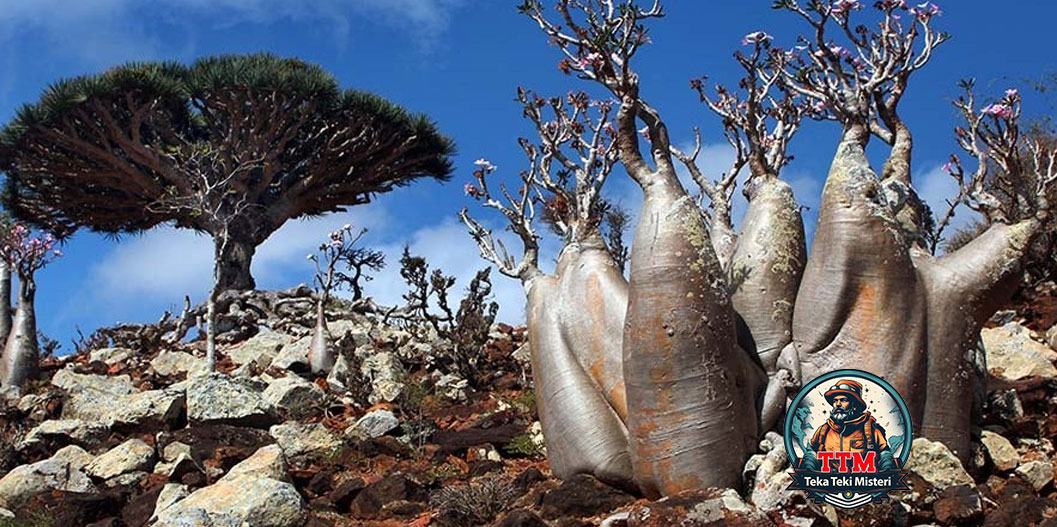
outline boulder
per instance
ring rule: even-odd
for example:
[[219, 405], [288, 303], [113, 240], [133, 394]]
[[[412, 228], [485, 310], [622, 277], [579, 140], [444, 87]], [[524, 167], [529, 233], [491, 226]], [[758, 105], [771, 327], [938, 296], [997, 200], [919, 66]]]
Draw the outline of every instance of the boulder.
[[1054, 481], [1054, 470], [1051, 462], [1044, 460], [1037, 460], [1025, 463], [1016, 468], [1015, 473], [1027, 482], [1038, 492]]
[[271, 382], [262, 394], [263, 398], [272, 405], [283, 412], [291, 419], [301, 419], [316, 413], [325, 396], [324, 391], [317, 385], [307, 381], [296, 375], [287, 375]]
[[350, 427], [345, 432], [347, 436], [363, 440], [380, 437], [400, 426], [400, 422], [392, 412], [388, 410], [374, 410], [369, 412], [359, 419]]
[[978, 492], [971, 488], [962, 486], [955, 486], [943, 492], [933, 505], [933, 511], [940, 523], [944, 525], [963, 524], [983, 514], [983, 501]]
[[51, 384], [70, 394], [80, 391], [94, 391], [112, 395], [129, 395], [137, 391], [129, 376], [125, 375], [112, 376], [76, 373], [71, 365], [55, 373], [51, 380]]
[[253, 455], [234, 466], [228, 472], [221, 480], [226, 481], [232, 481], [239, 478], [270, 479], [281, 481], [288, 481], [286, 459], [279, 445], [271, 445], [259, 449]]
[[308, 361], [308, 353], [312, 336], [307, 336], [298, 340], [285, 344], [280, 350], [275, 358], [271, 362], [269, 366], [298, 373], [311, 371]]
[[[200, 489], [161, 511], [155, 526], [199, 525], [231, 525], [237, 527], [298, 527], [304, 522], [305, 516], [301, 497], [294, 486], [287, 482], [246, 473], [235, 477], [226, 476], [214, 484]], [[182, 523], [190, 514], [197, 523]]]
[[285, 457], [293, 461], [304, 461], [326, 457], [332, 455], [341, 449], [343, 442], [340, 437], [321, 424], [317, 423], [307, 424], [292, 422], [272, 426], [269, 430], [269, 434], [275, 438]]
[[987, 430], [983, 430], [981, 436], [981, 441], [989, 456], [996, 470], [1003, 472], [1009, 471], [1015, 469], [1018, 465], [1020, 461], [1019, 455], [1009, 440], [1002, 436]]
[[57, 450], [51, 459], [63, 460], [69, 462], [72, 467], [78, 470], [82, 470], [96, 458], [80, 447], [75, 445], [70, 445]]
[[770, 527], [775, 524], [765, 515], [746, 504], [733, 489], [707, 489], [696, 491], [687, 491], [650, 504], [633, 509], [629, 514], [626, 525], [630, 527], [656, 527], [676, 525], [691, 527], [720, 526]]
[[989, 375], [988, 383], [991, 390], [1009, 388], [1015, 385], [1023, 387], [1024, 383], [1034, 383], [1057, 378], [1057, 370], [1053, 363], [1057, 358], [1057, 352], [1031, 338], [1029, 329], [1015, 322], [1011, 322], [998, 328], [986, 328], [980, 331], [986, 354], [986, 359]]
[[155, 453], [154, 448], [140, 439], [133, 438], [122, 443], [98, 457], [85, 467], [85, 472], [94, 478], [106, 480], [128, 473], [150, 469]]
[[350, 513], [354, 518], [363, 519], [375, 519], [387, 505], [400, 501], [423, 501], [427, 498], [425, 490], [418, 484], [411, 480], [405, 474], [397, 473], [387, 476], [369, 485], [357, 494], [350, 506]]
[[97, 421], [109, 427], [116, 427], [125, 429], [140, 428], [158, 429], [171, 427], [178, 423], [185, 414], [186, 398], [183, 391], [171, 389], [137, 392], [126, 395], [111, 395], [89, 390], [82, 390], [72, 394], [63, 407], [63, 416], [67, 418]]
[[1057, 324], [1054, 324], [1046, 333], [1046, 342], [1052, 350], [1057, 350]]
[[361, 365], [361, 373], [371, 382], [371, 392], [367, 397], [371, 404], [382, 402], [393, 402], [400, 396], [404, 389], [404, 381], [407, 375], [397, 356], [390, 352], [377, 352], [365, 358]]
[[189, 353], [176, 351], [163, 351], [156, 356], [151, 362], [151, 369], [157, 374], [163, 376], [173, 376], [181, 374], [194, 374], [206, 372], [208, 368], [206, 360], [195, 357]]
[[126, 348], [102, 348], [90, 352], [89, 359], [92, 362], [102, 362], [109, 366], [125, 361], [132, 357], [134, 352]]
[[80, 470], [72, 466], [68, 460], [50, 458], [30, 465], [23, 465], [15, 468], [5, 475], [0, 481], [0, 507], [9, 508], [17, 508], [31, 498], [41, 493], [55, 490], [88, 493], [97, 490], [87, 475]]
[[31, 430], [17, 447], [18, 450], [53, 450], [58, 447], [72, 444], [91, 449], [102, 443], [108, 435], [108, 428], [101, 423], [72, 419], [46, 420]]
[[234, 379], [221, 373], [211, 373], [192, 378], [187, 387], [187, 404], [188, 420], [194, 424], [211, 423], [220, 423], [264, 428], [276, 422], [273, 407], [245, 379]]
[[918, 476], [928, 484], [941, 492], [951, 487], [959, 485], [971, 486], [975, 483], [963, 467], [958, 459], [944, 444], [923, 438], [916, 438], [913, 442], [905, 470], [911, 474]]
[[156, 500], [153, 514], [150, 516], [150, 520], [154, 520], [164, 511], [174, 504], [190, 495], [190, 491], [187, 486], [177, 483], [167, 483], [162, 488]]
[[284, 347], [294, 342], [294, 338], [287, 334], [273, 331], [264, 331], [238, 344], [227, 349], [223, 352], [230, 357], [235, 364], [241, 366], [251, 364], [260, 370], [266, 369]]

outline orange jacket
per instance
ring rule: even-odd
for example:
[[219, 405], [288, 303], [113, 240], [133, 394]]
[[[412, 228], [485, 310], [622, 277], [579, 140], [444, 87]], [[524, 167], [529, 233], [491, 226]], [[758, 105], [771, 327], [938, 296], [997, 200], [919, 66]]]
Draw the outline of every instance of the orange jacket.
[[[857, 418], [839, 425], [831, 419], [817, 429], [810, 442], [811, 448], [818, 452], [824, 451], [835, 452], [864, 452], [871, 450], [879, 453], [889, 448], [884, 430], [867, 411]], [[871, 433], [873, 441], [867, 441], [867, 428]]]

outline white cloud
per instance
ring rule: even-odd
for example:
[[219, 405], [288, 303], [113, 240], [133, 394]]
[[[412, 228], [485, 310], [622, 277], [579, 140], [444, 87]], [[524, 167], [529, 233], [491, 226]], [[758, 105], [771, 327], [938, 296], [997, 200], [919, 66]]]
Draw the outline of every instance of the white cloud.
[[118, 61], [154, 59], [159, 56], [162, 43], [151, 31], [146, 21], [162, 21], [177, 27], [189, 43], [194, 42], [193, 29], [197, 26], [223, 28], [242, 23], [268, 24], [278, 22], [318, 22], [321, 31], [332, 32], [339, 46], [346, 43], [354, 17], [374, 19], [409, 33], [420, 43], [428, 43], [437, 38], [450, 24], [452, 10], [462, 4], [464, 0], [285, 0], [278, 2], [263, 0], [170, 0], [164, 3], [150, 3], [133, 0], [13, 0], [5, 3], [0, 12], [0, 42], [8, 44], [29, 38], [47, 47], [47, 51], [62, 59], [72, 59], [93, 68], [109, 66]]
[[[958, 194], [958, 184], [940, 165], [934, 165], [914, 175], [914, 187], [920, 196], [930, 207], [938, 223], [949, 208], [947, 200], [955, 198]], [[947, 238], [962, 228], [981, 218], [977, 213], [960, 204], [955, 210], [955, 214], [950, 223], [943, 233]]]

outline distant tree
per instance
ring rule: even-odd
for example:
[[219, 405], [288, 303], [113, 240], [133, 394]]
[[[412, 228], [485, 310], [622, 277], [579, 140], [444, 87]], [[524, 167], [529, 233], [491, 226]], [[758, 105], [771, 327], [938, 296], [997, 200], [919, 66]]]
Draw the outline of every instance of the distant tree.
[[[373, 278], [364, 272], [369, 271], [377, 271], [384, 268], [385, 261], [383, 252], [355, 246], [367, 232], [365, 228], [354, 234], [352, 225], [346, 224], [341, 228], [330, 233], [328, 241], [319, 246], [319, 255], [309, 254], [307, 258], [316, 264], [316, 273], [314, 279], [317, 295], [317, 318], [309, 350], [309, 362], [313, 373], [328, 373], [333, 367], [336, 360], [335, 351], [331, 344], [325, 316], [325, 309], [334, 291], [344, 288], [353, 291], [353, 301], [362, 299], [362, 281], [369, 281]], [[344, 272], [338, 264], [343, 264]]]
[[30, 230], [21, 224], [16, 224], [4, 232], [0, 241], [0, 259], [17, 274], [19, 285], [17, 311], [0, 360], [0, 387], [19, 387], [35, 377], [38, 371], [40, 355], [34, 305], [36, 289], [35, 273], [63, 254], [59, 250], [54, 248], [56, 241], [52, 235], [32, 236]]
[[254, 288], [250, 267], [255, 248], [289, 219], [347, 210], [346, 206], [367, 203], [373, 195], [424, 177], [447, 180], [454, 146], [425, 116], [413, 115], [375, 95], [340, 88], [335, 78], [317, 66], [268, 54], [205, 57], [188, 66], [170, 62], [129, 63], [98, 75], [64, 79], [49, 87], [37, 103], [24, 106], [0, 134], [0, 169], [7, 172], [6, 204], [14, 217], [65, 236], [82, 227], [106, 233], [139, 232], [167, 222], [210, 234], [214, 238], [217, 291]]

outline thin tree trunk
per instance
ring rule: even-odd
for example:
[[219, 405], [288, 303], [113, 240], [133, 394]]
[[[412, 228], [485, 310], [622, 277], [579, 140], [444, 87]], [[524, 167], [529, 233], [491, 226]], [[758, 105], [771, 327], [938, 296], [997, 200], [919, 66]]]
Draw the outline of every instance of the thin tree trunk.
[[835, 157], [823, 192], [820, 214], [812, 248], [795, 303], [793, 321], [793, 343], [799, 359], [803, 383], [834, 369], [851, 368], [868, 371], [884, 378], [894, 386], [908, 403], [913, 421], [919, 424], [924, 408], [925, 392], [926, 308], [924, 290], [909, 256], [909, 245], [903, 230], [890, 213], [880, 183], [871, 169], [865, 154], [865, 130], [852, 128], [846, 132]]
[[585, 236], [582, 242], [567, 245], [563, 250], [557, 267], [558, 295], [561, 310], [560, 317], [563, 338], [577, 356], [580, 366], [591, 378], [598, 389], [623, 422], [627, 419], [627, 404], [622, 361], [622, 340], [628, 297], [628, 284], [606, 247], [600, 233], [594, 232]]
[[5, 387], [14, 386], [21, 387], [28, 381], [36, 378], [39, 373], [39, 353], [34, 305], [36, 288], [33, 278], [19, 276], [19, 299], [13, 326], [5, 345], [2, 360], [2, 371], [0, 371], [0, 383]]
[[0, 262], [0, 341], [5, 342], [12, 328], [13, 323], [12, 318], [13, 313], [12, 306], [12, 272], [9, 266], [5, 262]]
[[628, 308], [623, 341], [624, 372], [628, 402], [628, 425], [636, 481], [647, 496], [671, 495], [684, 490], [711, 487], [740, 487], [742, 465], [757, 441], [757, 397], [766, 379], [764, 372], [736, 343], [735, 316], [728, 295], [727, 284], [700, 211], [678, 183], [673, 170], [661, 169], [639, 182], [644, 192], [644, 202], [631, 253]]
[[789, 372], [777, 378], [779, 355], [792, 341], [793, 308], [807, 258], [803, 221], [791, 187], [786, 183], [772, 176], [763, 176], [752, 194], [740, 237], [734, 250], [730, 272], [735, 288], [731, 298], [734, 308], [745, 324], [751, 337], [751, 343], [743, 345], [756, 353], [770, 380], [764, 398], [761, 420], [761, 430], [769, 430], [785, 410], [788, 388], [792, 387], [795, 373]]
[[325, 299], [320, 299], [317, 303], [317, 312], [316, 323], [310, 343], [308, 357], [312, 373], [325, 375], [331, 371], [336, 361], [333, 348], [330, 344], [330, 338], [326, 322], [325, 313]]
[[564, 479], [579, 473], [590, 474], [611, 485], [633, 489], [632, 470], [625, 429], [617, 415], [597, 388], [595, 383], [580, 365], [576, 355], [563, 337], [558, 280], [554, 277], [539, 275], [527, 282], [527, 321], [537, 408], [543, 431], [550, 465], [555, 475]]

